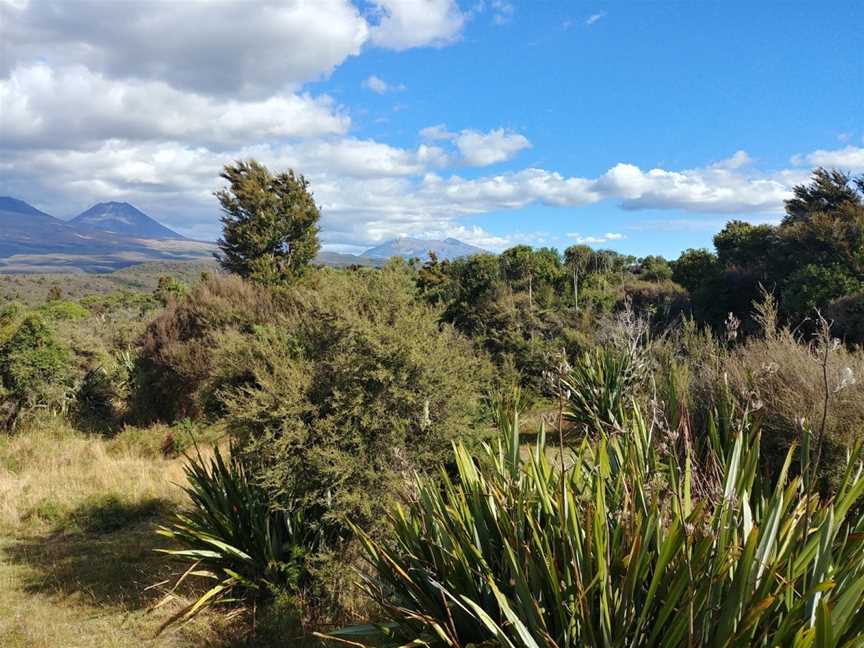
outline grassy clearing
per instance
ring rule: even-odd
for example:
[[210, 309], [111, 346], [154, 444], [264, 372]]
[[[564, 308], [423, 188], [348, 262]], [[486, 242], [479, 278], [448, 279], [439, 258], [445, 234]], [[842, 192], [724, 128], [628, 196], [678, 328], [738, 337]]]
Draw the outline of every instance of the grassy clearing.
[[[166, 522], [183, 500], [178, 484], [183, 480], [183, 458], [164, 458], [152, 450], [155, 443], [140, 430], [130, 430], [111, 440], [80, 434], [57, 420], [9, 437], [0, 437], [0, 645], [7, 647], [113, 647], [141, 645], [167, 647], [239, 645], [235, 634], [215, 617], [205, 617], [179, 631], [173, 631], [154, 638], [155, 631], [178, 607], [150, 612], [146, 611], [162, 592], [146, 587], [170, 578], [177, 568], [153, 551], [160, 544], [153, 527]], [[153, 435], [165, 432], [154, 428]]]

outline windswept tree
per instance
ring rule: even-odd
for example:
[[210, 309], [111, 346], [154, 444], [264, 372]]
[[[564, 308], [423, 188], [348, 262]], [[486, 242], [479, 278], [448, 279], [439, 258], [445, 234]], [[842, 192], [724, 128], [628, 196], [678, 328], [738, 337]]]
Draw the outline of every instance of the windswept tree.
[[254, 160], [248, 160], [226, 165], [220, 176], [228, 182], [227, 187], [215, 193], [222, 207], [223, 237], [217, 242], [221, 252], [216, 255], [222, 267], [228, 271], [261, 283], [274, 284], [294, 281], [301, 275], [319, 250], [318, 227], [320, 213], [305, 177], [290, 170], [273, 176], [265, 166]]

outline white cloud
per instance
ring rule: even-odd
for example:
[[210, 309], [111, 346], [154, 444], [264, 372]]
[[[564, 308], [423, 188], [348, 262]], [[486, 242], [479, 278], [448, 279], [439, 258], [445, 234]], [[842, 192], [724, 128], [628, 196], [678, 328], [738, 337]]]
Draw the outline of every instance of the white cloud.
[[472, 130], [462, 130], [454, 141], [462, 156], [465, 163], [471, 166], [484, 166], [512, 159], [518, 152], [531, 146], [529, 140], [522, 135], [501, 129], [497, 129], [484, 133]]
[[515, 12], [515, 8], [511, 1], [505, 0], [492, 0], [491, 6], [493, 14], [493, 22], [497, 25], [503, 25], [509, 23], [512, 19]]
[[424, 128], [420, 132], [421, 138], [428, 140], [449, 140], [453, 138], [454, 134], [448, 131], [445, 124], [440, 124]]
[[790, 187], [777, 179], [757, 176], [749, 176], [726, 168], [713, 166], [676, 172], [659, 169], [643, 171], [633, 164], [619, 163], [600, 177], [593, 185], [593, 189], [606, 197], [621, 198], [624, 209], [679, 209], [685, 211], [739, 213], [746, 211], [777, 211], [782, 209], [783, 201], [790, 196]]
[[439, 124], [421, 129], [420, 134], [423, 139], [430, 141], [449, 140], [455, 145], [461, 156], [463, 163], [469, 166], [485, 166], [510, 160], [520, 151], [531, 147], [530, 141], [522, 135], [505, 129], [495, 129], [485, 133], [470, 129], [465, 129], [457, 133], [449, 132], [444, 124]]
[[594, 245], [623, 240], [626, 238], [623, 234], [610, 232], [602, 235], [594, 236], [584, 236], [577, 233], [567, 233], [567, 237], [574, 239], [575, 243], [582, 245]]
[[362, 86], [378, 94], [385, 94], [391, 92], [403, 91], [406, 89], [404, 85], [400, 84], [396, 85], [390, 84], [379, 77], [375, 75], [371, 75], [366, 79], [364, 80]]
[[113, 138], [135, 139], [192, 140], [209, 145], [236, 145], [251, 138], [308, 137], [346, 133], [350, 126], [350, 118], [327, 97], [314, 98], [307, 94], [283, 94], [259, 100], [222, 99], [177, 90], [163, 82], [138, 80], [113, 81], [82, 66], [53, 69], [43, 64], [15, 68], [7, 80], [0, 79], [0, 103], [3, 107], [2, 129], [5, 146], [54, 147], [85, 146]]
[[818, 167], [835, 168], [852, 173], [864, 171], [864, 147], [849, 145], [841, 149], [829, 150], [818, 150], [806, 155], [797, 155], [792, 158], [792, 163], [798, 165], [808, 165], [812, 167]]
[[372, 0], [378, 9], [379, 22], [371, 28], [371, 38], [373, 43], [382, 47], [399, 51], [415, 47], [448, 45], [458, 39], [467, 20], [454, 0]]
[[607, 15], [605, 11], [600, 11], [602, 12], [595, 13], [591, 15], [586, 19], [585, 24], [590, 26], [594, 24]]
[[752, 163], [752, 160], [746, 151], [742, 150], [738, 150], [730, 157], [710, 165], [713, 168], [731, 170], [739, 169]]
[[0, 64], [0, 77], [16, 66], [40, 60], [52, 66], [81, 64], [110, 78], [158, 79], [176, 88], [207, 94], [266, 95], [326, 75], [349, 57], [358, 54], [371, 33], [368, 24], [350, 0], [317, 0], [307, 1], [257, 0], [253, 6], [243, 1], [148, 2], [140, 0], [100, 2], [31, 1], [18, 7], [0, 3], [0, 23], [4, 24], [4, 55]]

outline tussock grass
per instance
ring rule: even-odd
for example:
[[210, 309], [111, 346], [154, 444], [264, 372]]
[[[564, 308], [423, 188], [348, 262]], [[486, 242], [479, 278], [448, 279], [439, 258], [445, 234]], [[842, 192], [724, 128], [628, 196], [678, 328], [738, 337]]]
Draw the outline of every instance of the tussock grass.
[[[180, 485], [184, 482], [184, 457], [164, 458], [154, 447], [145, 430], [131, 429], [114, 440], [78, 432], [59, 419], [47, 419], [13, 436], [0, 436], [0, 647], [13, 648], [157, 646], [161, 647], [226, 646], [236, 632], [210, 614], [176, 632], [168, 632], [153, 640], [155, 632], [165, 619], [185, 603], [183, 597], [175, 604], [151, 613], [147, 611], [163, 593], [159, 588], [147, 589], [151, 584], [170, 580], [175, 569], [153, 550], [162, 545], [153, 529], [166, 522], [185, 501]], [[152, 430], [156, 438], [163, 436], [164, 430]]]
[[161, 460], [143, 456], [130, 447], [112, 447], [112, 442], [75, 432], [60, 419], [34, 425], [30, 430], [8, 437], [0, 437], [0, 533], [36, 533], [54, 529], [92, 496], [113, 497], [124, 504], [135, 505], [154, 500], [175, 503], [182, 501], [182, 494], [176, 485], [183, 482], [182, 460]]

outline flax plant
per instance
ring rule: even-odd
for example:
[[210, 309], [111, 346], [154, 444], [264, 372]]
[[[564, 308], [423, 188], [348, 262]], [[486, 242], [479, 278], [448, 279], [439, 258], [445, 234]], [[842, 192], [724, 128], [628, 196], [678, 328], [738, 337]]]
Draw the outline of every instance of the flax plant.
[[[744, 413], [718, 412], [709, 420], [704, 453], [685, 446], [682, 451], [663, 450], [655, 428], [632, 406], [616, 432], [600, 432], [577, 447], [575, 464], [563, 470], [549, 462], [542, 432], [531, 452], [520, 453], [518, 417], [501, 416], [500, 438], [481, 448], [479, 461], [460, 443], [454, 447], [456, 475], [416, 479], [416, 500], [391, 512], [395, 541], [385, 544], [358, 531], [371, 567], [362, 584], [382, 611], [377, 623], [343, 629], [325, 638], [357, 646], [391, 646], [544, 648], [609, 647], [853, 647], [864, 643], [864, 478], [859, 450], [849, 453], [846, 471], [835, 494], [827, 500], [807, 491], [799, 477], [791, 475], [791, 450], [778, 478], [765, 476], [759, 467], [759, 427]], [[694, 488], [699, 470], [710, 462], [714, 469], [713, 487]]]

